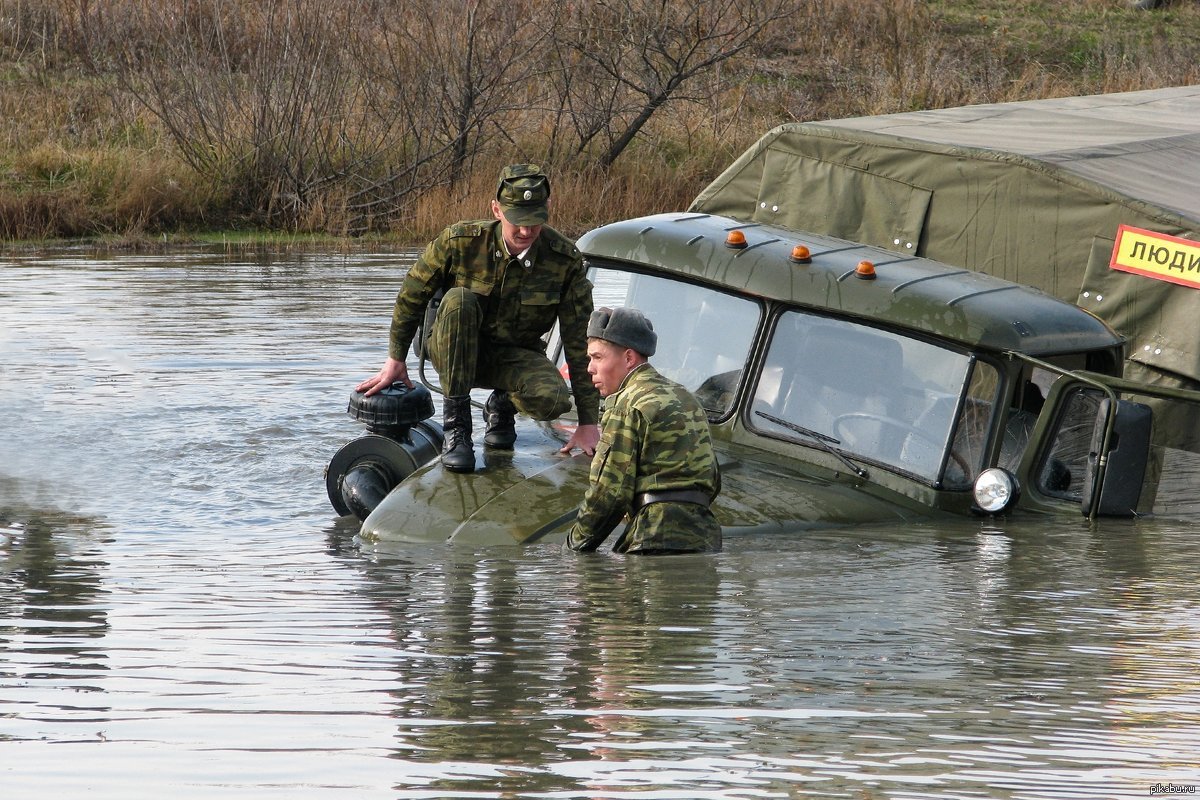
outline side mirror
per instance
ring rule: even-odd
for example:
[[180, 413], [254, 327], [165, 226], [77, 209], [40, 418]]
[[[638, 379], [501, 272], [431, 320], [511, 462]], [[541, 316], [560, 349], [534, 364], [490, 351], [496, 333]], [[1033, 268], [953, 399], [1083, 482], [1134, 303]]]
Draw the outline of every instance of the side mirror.
[[[1108, 453], [1102, 452], [1106, 424], [1111, 412], [1111, 400], [1106, 397], [1100, 401], [1085, 467], [1081, 512], [1086, 516], [1130, 517], [1135, 515], [1149, 457], [1153, 415], [1149, 405], [1119, 399]], [[1102, 484], [1097, 488], [1096, 479], [1102, 459], [1106, 461], [1102, 474]]]

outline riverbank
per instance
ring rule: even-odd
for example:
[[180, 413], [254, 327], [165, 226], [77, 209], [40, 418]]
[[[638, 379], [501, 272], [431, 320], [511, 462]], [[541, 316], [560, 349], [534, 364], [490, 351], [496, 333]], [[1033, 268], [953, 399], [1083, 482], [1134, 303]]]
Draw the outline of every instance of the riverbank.
[[[644, 28], [654, 5], [631, 0], [611, 4], [604, 45], [589, 41], [583, 22], [550, 2], [530, 4], [530, 19], [547, 20], [534, 32], [509, 28], [484, 63], [463, 58], [438, 27], [427, 44], [401, 36], [402, 2], [387, 17], [367, 16], [368, 3], [329, 9], [309, 0], [293, 0], [285, 17], [276, 3], [223, 11], [220, 17], [168, 0], [165, 14], [144, 17], [134, 1], [78, 9], [50, 0], [0, 0], [0, 68], [0, 240], [9, 248], [67, 242], [121, 249], [205, 243], [283, 248], [408, 246], [424, 242], [451, 219], [484, 217], [499, 166], [514, 160], [539, 160], [553, 176], [555, 226], [572, 236], [613, 219], [682, 208], [734, 157], [777, 123], [1200, 83], [1200, 3], [1179, 1], [1157, 11], [1135, 11], [1127, 0], [896, 2], [776, 0], [751, 13], [726, 0], [692, 0], [675, 4], [658, 29], [676, 48], [655, 49]], [[706, 68], [679, 55], [687, 44], [708, 47], [714, 62]], [[523, 35], [540, 59], [500, 58]], [[403, 68], [384, 73], [384, 58], [404, 57]], [[483, 49], [489, 27], [454, 31], [476, 34]], [[654, 80], [679, 83], [655, 95]], [[500, 4], [482, 2], [479, 10], [499, 13]], [[603, 58], [610, 53], [617, 64], [610, 76]], [[710, 17], [731, 22], [703, 28]]]

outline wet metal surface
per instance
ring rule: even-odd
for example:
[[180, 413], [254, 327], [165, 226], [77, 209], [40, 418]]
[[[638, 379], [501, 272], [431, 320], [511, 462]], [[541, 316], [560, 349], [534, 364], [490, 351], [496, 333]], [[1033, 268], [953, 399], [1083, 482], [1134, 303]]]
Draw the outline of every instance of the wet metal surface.
[[333, 519], [321, 472], [332, 453], [361, 430], [343, 413], [352, 384], [379, 366], [403, 259], [388, 256], [251, 258], [201, 255], [96, 258], [69, 254], [5, 260], [0, 278], [0, 797], [184, 798], [1140, 798], [1200, 784], [1200, 554], [1192, 523], [1149, 520], [1062, 524], [965, 522], [950, 526], [829, 530], [782, 538], [732, 538], [720, 555], [642, 559], [566, 554], [559, 548], [365, 547], [353, 540], [357, 525]]

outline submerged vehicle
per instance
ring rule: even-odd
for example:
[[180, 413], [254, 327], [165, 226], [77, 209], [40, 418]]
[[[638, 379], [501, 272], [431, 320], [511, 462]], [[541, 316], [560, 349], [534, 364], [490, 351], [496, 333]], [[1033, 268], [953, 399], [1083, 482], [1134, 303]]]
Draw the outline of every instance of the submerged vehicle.
[[[1151, 446], [1153, 413], [1137, 396], [1165, 397], [1200, 408], [1200, 392], [1136, 385], [1121, 378], [1126, 341], [1096, 316], [1041, 291], [969, 270], [841, 239], [710, 214], [680, 212], [618, 222], [591, 231], [578, 241], [594, 285], [595, 305], [639, 307], [654, 323], [660, 342], [651, 364], [692, 391], [707, 410], [724, 487], [712, 507], [726, 535], [796, 531], [815, 527], [905, 522], [975, 514], [1064, 514], [1072, 517], [1129, 516], [1152, 511], [1162, 454]], [[409, 390], [397, 385], [378, 409], [356, 394], [349, 411], [372, 428], [371, 434], [345, 446], [332, 460], [325, 479], [335, 509], [360, 516], [365, 540], [513, 544], [564, 537], [588, 484], [588, 457], [559, 455], [570, 423], [541, 424], [519, 419], [515, 451], [482, 449], [480, 470], [463, 475], [442, 469], [430, 384]], [[552, 335], [548, 351], [561, 360], [561, 348]]]
[[[713, 507], [726, 535], [982, 514], [1061, 514], [1069, 518], [1200, 513], [1194, 487], [1200, 476], [1200, 321], [1193, 308], [1200, 285], [1200, 211], [1193, 188], [1200, 173], [1200, 86], [781, 125], [763, 136], [699, 194], [686, 211], [618, 222], [590, 231], [577, 242], [594, 281], [596, 306], [633, 305], [648, 314], [660, 336], [652, 365], [696, 394], [708, 412], [724, 485]], [[587, 486], [588, 458], [559, 456], [564, 426], [520, 423], [516, 452], [483, 450], [481, 471], [465, 475], [446, 472], [437, 461], [442, 432], [431, 416], [433, 382], [411, 391], [396, 386], [387, 411], [352, 397], [350, 411], [373, 432], [343, 447], [327, 468], [327, 486], [334, 509], [361, 517], [363, 538], [401, 541], [532, 542], [564, 535]], [[562, 359], [552, 335], [548, 352]]]

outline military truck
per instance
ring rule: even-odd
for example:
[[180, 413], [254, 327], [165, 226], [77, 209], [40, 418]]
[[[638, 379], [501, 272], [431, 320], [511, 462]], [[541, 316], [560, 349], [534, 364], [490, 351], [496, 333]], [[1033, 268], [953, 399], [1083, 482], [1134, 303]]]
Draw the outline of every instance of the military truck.
[[[1199, 116], [1177, 110], [1200, 105], [1200, 87], [1059, 101], [1063, 108], [1031, 104], [947, 110], [920, 140], [920, 117], [895, 119], [895, 131], [881, 118], [782, 127], [766, 135], [706, 188], [686, 211], [617, 222], [586, 233], [578, 242], [595, 287], [595, 305], [633, 306], [648, 314], [660, 336], [653, 366], [692, 391], [707, 409], [724, 485], [713, 509], [726, 534], [780, 534], [836, 525], [892, 524], [968, 516], [1059, 515], [1072, 519], [1200, 512], [1193, 488], [1200, 473], [1200, 410], [1192, 272], [1200, 273], [1199, 216], [1177, 175], [1200, 164]], [[325, 474], [333, 508], [359, 517], [364, 540], [517, 544], [563, 538], [587, 486], [588, 458], [557, 454], [571, 423], [519, 423], [516, 451], [482, 450], [476, 473], [449, 473], [438, 464], [441, 430], [431, 419], [438, 388], [420, 363], [423, 385], [352, 399], [348, 410], [371, 430], [336, 453]], [[1158, 182], [1138, 172], [1151, 163], [1176, 166]], [[561, 362], [561, 347], [552, 334], [546, 347]], [[1006, 136], [1019, 153], [998, 150]], [[951, 130], [975, 143], [949, 142]]]
[[[1130, 516], [1151, 511], [1154, 498], [1153, 416], [1143, 394], [1196, 404], [1200, 393], [1124, 382], [1125, 340], [1096, 316], [1037, 290], [973, 271], [849, 241], [708, 214], [676, 213], [619, 222], [587, 233], [579, 242], [591, 271], [597, 304], [637, 306], [655, 323], [660, 345], [651, 363], [692, 391], [708, 411], [724, 485], [713, 509], [726, 534], [783, 533], [821, 526], [895, 523], [970, 515], [1046, 514]], [[564, 536], [587, 485], [588, 458], [557, 454], [570, 425], [520, 422], [516, 451], [482, 450], [480, 469], [468, 475], [445, 471], [437, 460], [441, 429], [431, 420], [436, 383], [409, 390], [399, 386], [374, 398], [352, 397], [349, 410], [373, 430], [335, 455], [325, 477], [335, 509], [362, 517], [361, 535], [368, 540], [513, 544]]]

